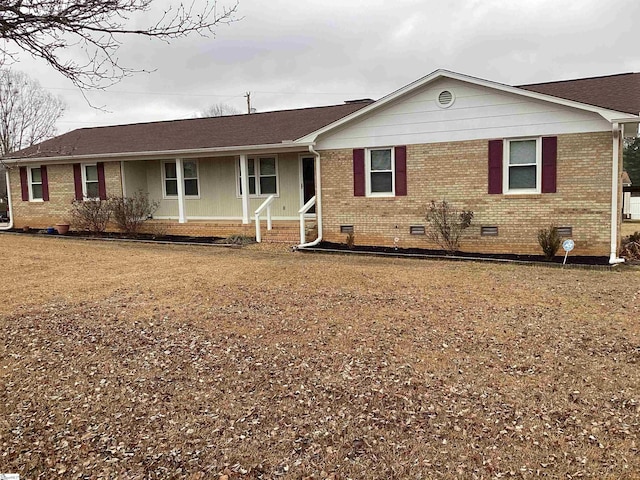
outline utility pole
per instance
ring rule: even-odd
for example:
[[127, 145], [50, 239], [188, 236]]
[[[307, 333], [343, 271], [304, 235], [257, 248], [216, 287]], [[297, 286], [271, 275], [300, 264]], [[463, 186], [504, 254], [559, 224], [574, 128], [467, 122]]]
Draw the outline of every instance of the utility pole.
[[246, 94], [244, 95], [247, 100], [247, 113], [250, 114], [251, 114], [251, 92], [246, 92]]

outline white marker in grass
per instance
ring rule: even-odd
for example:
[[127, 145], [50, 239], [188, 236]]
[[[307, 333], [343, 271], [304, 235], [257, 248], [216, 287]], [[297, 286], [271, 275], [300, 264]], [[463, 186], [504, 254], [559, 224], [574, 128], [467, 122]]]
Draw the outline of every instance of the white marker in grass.
[[563, 265], [566, 264], [568, 253], [574, 249], [575, 245], [574, 241], [570, 239], [568, 239], [564, 241], [563, 240], [562, 247], [565, 251], [565, 256], [563, 261]]

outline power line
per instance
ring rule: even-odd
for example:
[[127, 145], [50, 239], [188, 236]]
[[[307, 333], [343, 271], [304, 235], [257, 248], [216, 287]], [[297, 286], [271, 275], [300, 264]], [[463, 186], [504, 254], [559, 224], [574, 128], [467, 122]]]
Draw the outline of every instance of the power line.
[[[162, 92], [134, 91], [112, 90], [98, 90], [97, 92], [106, 94], [111, 93], [121, 94], [144, 95], [169, 96], [176, 96], [199, 97], [225, 97], [230, 98], [243, 97], [242, 94], [235, 95], [221, 94], [196, 94], [182, 93]], [[42, 87], [48, 90], [71, 91], [79, 91], [73, 88], [55, 87]]]
[[[120, 94], [143, 95], [167, 96], [190, 97], [208, 97], [231, 98], [237, 98], [246, 97], [245, 93], [237, 94], [195, 94], [185, 93], [163, 92], [135, 91], [119, 90], [100, 90], [96, 92], [108, 94], [109, 93]], [[267, 91], [253, 90], [253, 92], [258, 93], [274, 95], [342, 95], [349, 96], [358, 95], [362, 96], [364, 92], [304, 92], [282, 91], [278, 92], [274, 91]], [[48, 90], [65, 91], [79, 91], [75, 88], [57, 87], [43, 87]]]

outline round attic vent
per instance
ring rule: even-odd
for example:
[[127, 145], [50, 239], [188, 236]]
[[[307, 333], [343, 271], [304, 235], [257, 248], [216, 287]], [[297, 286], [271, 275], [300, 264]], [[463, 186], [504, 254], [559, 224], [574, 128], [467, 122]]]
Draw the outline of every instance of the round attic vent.
[[448, 90], [444, 90], [439, 93], [437, 100], [438, 106], [442, 108], [446, 108], [450, 107], [453, 103], [455, 98], [452, 92]]

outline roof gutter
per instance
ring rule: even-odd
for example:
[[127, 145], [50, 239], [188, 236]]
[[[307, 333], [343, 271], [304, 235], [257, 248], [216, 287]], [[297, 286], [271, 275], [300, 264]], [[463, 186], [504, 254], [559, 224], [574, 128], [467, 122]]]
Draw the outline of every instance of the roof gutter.
[[311, 143], [305, 142], [284, 141], [279, 144], [267, 144], [243, 146], [215, 147], [209, 148], [155, 151], [110, 153], [79, 155], [65, 155], [54, 157], [16, 157], [12, 158], [8, 157], [2, 159], [3, 163], [11, 164], [34, 163], [48, 163], [46, 164], [76, 162], [86, 160], [90, 160], [94, 161], [98, 159], [121, 160], [119, 161], [134, 160], [174, 158], [189, 158], [207, 156], [227, 156], [235, 154], [248, 153], [262, 153], [281, 152], [284, 150], [290, 150], [294, 151], [306, 148]]
[[316, 246], [322, 241], [323, 235], [322, 212], [321, 183], [321, 177], [320, 154], [314, 149], [314, 145], [308, 145], [309, 152], [315, 156], [315, 161], [316, 193], [316, 215], [318, 236], [314, 241], [298, 245], [294, 248], [298, 249]]
[[622, 263], [626, 260], [617, 256], [618, 244], [618, 217], [620, 212], [618, 210], [619, 178], [620, 174], [619, 170], [620, 156], [620, 147], [621, 131], [619, 123], [614, 122], [612, 126], [612, 140], [613, 144], [612, 167], [611, 208], [611, 233], [610, 256], [609, 263], [613, 265]]
[[9, 174], [9, 170], [7, 167], [5, 170], [5, 178], [7, 189], [7, 203], [8, 209], [9, 221], [8, 225], [0, 226], [0, 231], [5, 230], [9, 230], [13, 228], [14, 222], [14, 217], [12, 209], [12, 201], [10, 181]]

